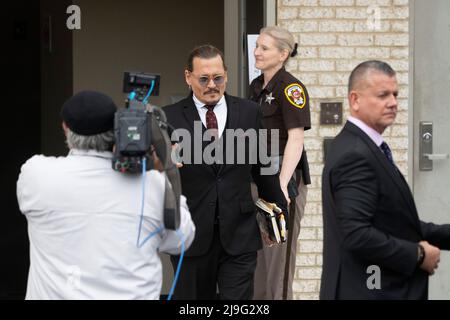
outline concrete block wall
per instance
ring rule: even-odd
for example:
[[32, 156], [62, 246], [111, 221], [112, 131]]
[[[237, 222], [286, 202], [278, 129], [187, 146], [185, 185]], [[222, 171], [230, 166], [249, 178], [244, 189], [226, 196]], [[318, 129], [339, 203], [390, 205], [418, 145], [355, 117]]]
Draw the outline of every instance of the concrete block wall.
[[395, 161], [403, 173], [407, 175], [408, 121], [409, 34], [409, 0], [277, 0], [277, 24], [286, 28], [294, 34], [299, 45], [299, 55], [288, 63], [287, 69], [300, 79], [307, 87], [311, 98], [312, 120], [312, 129], [307, 131], [305, 139], [312, 177], [312, 184], [309, 188], [306, 209], [299, 238], [294, 285], [294, 299], [307, 300], [319, 299], [320, 278], [321, 274], [323, 229], [322, 224], [321, 177], [323, 166], [323, 137], [334, 137], [340, 131], [341, 126], [319, 125], [320, 102], [334, 101], [343, 102], [344, 110], [344, 122], [349, 112], [347, 97], [347, 80], [352, 69], [360, 62], [371, 59], [385, 60], [396, 70], [400, 88], [399, 99], [399, 113], [395, 124], [383, 134], [393, 151]]

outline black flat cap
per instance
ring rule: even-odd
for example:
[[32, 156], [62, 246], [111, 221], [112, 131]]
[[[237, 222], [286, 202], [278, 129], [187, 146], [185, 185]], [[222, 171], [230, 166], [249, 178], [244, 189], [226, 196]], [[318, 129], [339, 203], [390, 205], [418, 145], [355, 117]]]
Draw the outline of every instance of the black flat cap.
[[77, 134], [84, 135], [94, 135], [106, 132], [114, 129], [114, 117], [117, 107], [111, 98], [103, 93], [92, 91], [82, 91], [69, 98], [64, 104], [61, 111], [62, 118], [71, 131]]

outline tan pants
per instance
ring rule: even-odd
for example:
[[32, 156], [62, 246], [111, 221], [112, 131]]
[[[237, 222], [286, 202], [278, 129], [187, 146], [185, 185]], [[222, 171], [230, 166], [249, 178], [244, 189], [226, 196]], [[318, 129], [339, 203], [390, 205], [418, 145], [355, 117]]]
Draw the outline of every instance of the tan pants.
[[[295, 203], [291, 203], [289, 210], [288, 241], [282, 244], [270, 247], [264, 246], [258, 253], [257, 265], [254, 278], [254, 291], [253, 300], [282, 300], [284, 299], [292, 300], [293, 296], [292, 287], [295, 270], [296, 255], [297, 249], [297, 241], [300, 231], [300, 223], [303, 216], [306, 202], [307, 189], [302, 180], [299, 186], [299, 195], [295, 198]], [[252, 184], [252, 195], [256, 197], [257, 194], [256, 187]], [[289, 258], [289, 262], [286, 266], [286, 259], [288, 254], [287, 248], [290, 242]]]

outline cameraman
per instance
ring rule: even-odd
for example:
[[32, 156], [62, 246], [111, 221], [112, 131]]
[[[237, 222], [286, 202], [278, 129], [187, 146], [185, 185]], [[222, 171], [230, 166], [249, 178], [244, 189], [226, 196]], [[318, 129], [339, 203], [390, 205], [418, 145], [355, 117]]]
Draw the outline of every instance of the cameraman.
[[30, 266], [26, 299], [159, 299], [162, 281], [162, 267], [157, 251], [179, 254], [181, 249], [180, 235], [184, 238], [186, 249], [192, 243], [195, 230], [184, 196], [181, 200], [181, 213], [180, 234], [163, 228], [163, 211], [165, 184], [164, 173], [152, 170], [145, 174], [144, 220], [141, 232], [141, 240], [154, 233], [142, 247], [137, 247], [143, 187], [143, 176], [118, 173], [112, 170], [111, 163], [114, 140], [114, 116], [117, 108], [111, 98], [98, 92], [86, 91], [73, 95], [62, 107], [63, 128], [70, 151], [67, 157], [47, 157], [40, 155], [32, 157], [22, 167], [17, 186], [17, 193], [20, 209], [27, 219], [30, 244]]

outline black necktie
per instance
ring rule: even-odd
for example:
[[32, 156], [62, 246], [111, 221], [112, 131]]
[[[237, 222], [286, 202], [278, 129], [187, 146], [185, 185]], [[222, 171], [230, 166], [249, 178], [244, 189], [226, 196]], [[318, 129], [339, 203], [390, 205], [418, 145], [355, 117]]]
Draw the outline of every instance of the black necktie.
[[397, 166], [395, 165], [391, 150], [387, 144], [388, 143], [382, 142], [382, 144], [380, 146], [381, 149], [386, 156], [390, 163], [395, 167]]

